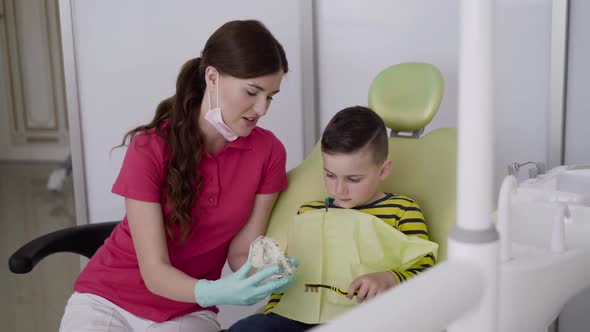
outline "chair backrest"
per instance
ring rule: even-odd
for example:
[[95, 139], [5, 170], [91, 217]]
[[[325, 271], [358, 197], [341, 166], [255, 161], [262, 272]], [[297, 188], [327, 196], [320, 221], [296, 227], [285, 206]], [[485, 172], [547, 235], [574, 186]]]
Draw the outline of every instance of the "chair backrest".
[[[384, 191], [410, 196], [416, 200], [423, 210], [432, 240], [439, 244], [439, 261], [446, 259], [448, 234], [456, 221], [456, 161], [457, 141], [456, 128], [442, 128], [433, 131], [422, 137], [389, 137], [389, 158], [393, 163], [392, 173], [381, 185]], [[433, 65], [422, 63], [404, 63], [387, 68], [376, 76], [369, 90], [369, 106], [383, 118], [386, 126], [394, 132], [414, 132], [423, 129], [435, 115], [442, 99], [444, 85], [440, 72]], [[276, 239], [283, 248], [286, 241], [286, 229], [300, 205], [309, 200], [323, 200], [327, 194], [323, 185], [321, 152], [318, 144], [307, 158], [297, 167], [289, 172], [289, 188], [280, 194], [270, 218], [267, 235]]]

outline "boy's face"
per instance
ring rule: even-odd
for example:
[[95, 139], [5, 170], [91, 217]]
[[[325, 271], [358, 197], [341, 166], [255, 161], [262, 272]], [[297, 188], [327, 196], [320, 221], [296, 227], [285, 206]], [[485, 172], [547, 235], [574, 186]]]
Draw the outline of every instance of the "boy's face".
[[354, 153], [346, 154], [332, 154], [322, 153], [324, 172], [324, 180], [326, 189], [329, 194], [334, 200], [335, 205], [344, 208], [350, 208], [369, 203], [379, 198], [382, 193], [378, 189], [379, 182], [387, 177], [391, 168], [391, 161], [387, 160], [382, 163], [378, 164], [374, 161], [372, 153], [369, 149], [362, 149]]

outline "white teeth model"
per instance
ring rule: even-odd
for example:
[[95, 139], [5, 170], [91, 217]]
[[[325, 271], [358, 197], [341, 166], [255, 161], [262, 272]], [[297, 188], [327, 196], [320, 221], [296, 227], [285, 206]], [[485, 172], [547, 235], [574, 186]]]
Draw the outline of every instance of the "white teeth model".
[[281, 250], [275, 240], [269, 237], [260, 236], [250, 244], [249, 258], [250, 262], [254, 268], [261, 269], [277, 264], [280, 264], [280, 272], [264, 280], [262, 283], [272, 280], [288, 276], [294, 273], [295, 269], [291, 264], [289, 259]]

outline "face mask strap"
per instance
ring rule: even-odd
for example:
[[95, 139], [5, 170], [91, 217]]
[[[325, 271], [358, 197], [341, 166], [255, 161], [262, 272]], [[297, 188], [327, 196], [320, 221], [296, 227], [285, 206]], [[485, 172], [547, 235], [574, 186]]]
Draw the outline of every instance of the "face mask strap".
[[216, 85], [216, 102], [217, 108], [220, 108], [219, 99], [219, 89], [220, 81], [220, 77], [218, 74], [218, 81]]
[[[219, 90], [220, 78], [218, 74], [218, 81], [216, 85], [216, 103], [218, 109], [219, 107]], [[210, 92], [211, 92], [209, 88], [208, 93], [208, 103], [209, 109], [212, 109], [211, 99]]]
[[208, 89], [208, 109], [211, 109], [211, 102], [210, 89]]

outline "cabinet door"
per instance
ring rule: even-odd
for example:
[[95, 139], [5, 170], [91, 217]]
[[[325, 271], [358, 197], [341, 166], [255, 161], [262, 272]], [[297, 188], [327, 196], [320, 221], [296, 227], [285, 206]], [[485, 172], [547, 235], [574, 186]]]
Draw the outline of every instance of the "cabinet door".
[[1, 89], [2, 103], [0, 103], [0, 159], [51, 160], [59, 160], [65, 157], [69, 143], [63, 83], [63, 73], [57, 0], [34, 0], [28, 1], [0, 0], [2, 15], [0, 23], [0, 61]]

